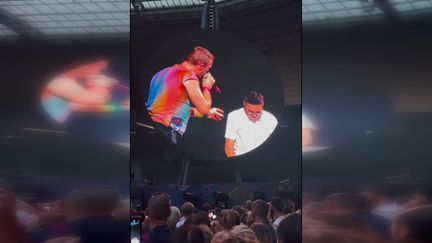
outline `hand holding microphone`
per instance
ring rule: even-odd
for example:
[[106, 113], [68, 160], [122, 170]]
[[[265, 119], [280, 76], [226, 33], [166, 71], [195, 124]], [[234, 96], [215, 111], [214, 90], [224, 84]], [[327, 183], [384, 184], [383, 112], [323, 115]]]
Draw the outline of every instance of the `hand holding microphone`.
[[210, 73], [206, 73], [203, 77], [202, 85], [204, 89], [209, 89], [210, 91], [215, 83], [215, 80], [211, 74]]
[[[206, 89], [211, 90], [216, 82], [214, 78], [211, 74], [212, 73], [206, 73], [203, 77], [203, 88]], [[221, 91], [219, 87], [217, 86], [215, 86], [215, 92], [219, 94], [221, 94]]]
[[[219, 108], [213, 107], [213, 109], [212, 107], [206, 117], [215, 121], [221, 121], [224, 117], [224, 112], [223, 110]], [[215, 83], [215, 79], [213, 77], [210, 73], [206, 73], [203, 77], [203, 86], [204, 90], [206, 89], [210, 91]], [[220, 93], [220, 89], [216, 86], [215, 85], [215, 89], [217, 93]]]

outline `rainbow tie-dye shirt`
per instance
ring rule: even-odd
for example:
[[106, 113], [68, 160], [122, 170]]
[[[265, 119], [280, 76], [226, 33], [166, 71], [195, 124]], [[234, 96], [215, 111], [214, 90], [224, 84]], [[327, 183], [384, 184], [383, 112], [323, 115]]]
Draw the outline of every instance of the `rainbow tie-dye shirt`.
[[174, 65], [174, 66], [163, 69], [153, 76], [150, 86], [149, 96], [147, 102], [147, 109], [153, 121], [160, 123], [168, 127], [170, 127], [181, 134], [185, 133], [191, 110], [191, 104], [184, 83], [190, 80], [195, 80], [199, 81], [199, 79], [195, 73], [185, 69], [178, 65]]

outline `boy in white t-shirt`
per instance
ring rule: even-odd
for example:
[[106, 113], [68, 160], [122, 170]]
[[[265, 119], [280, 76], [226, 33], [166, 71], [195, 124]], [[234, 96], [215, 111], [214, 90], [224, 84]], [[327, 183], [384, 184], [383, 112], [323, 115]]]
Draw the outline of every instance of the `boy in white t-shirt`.
[[278, 122], [276, 118], [270, 113], [264, 110], [264, 99], [263, 95], [255, 91], [251, 91], [245, 97], [243, 101], [244, 107], [233, 111], [228, 114], [225, 136], [225, 150], [227, 157], [232, 157], [244, 154], [256, 148], [266, 141], [275, 129]]

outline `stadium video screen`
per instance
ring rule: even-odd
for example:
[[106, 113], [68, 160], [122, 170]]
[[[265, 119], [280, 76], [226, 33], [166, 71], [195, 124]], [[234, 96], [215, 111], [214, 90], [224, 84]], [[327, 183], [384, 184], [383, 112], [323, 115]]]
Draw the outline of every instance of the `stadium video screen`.
[[56, 130], [74, 134], [80, 136], [87, 136], [91, 138], [127, 146], [129, 146], [130, 89], [129, 74], [129, 59], [128, 48], [119, 47], [111, 50], [90, 50], [73, 52], [73, 50], [50, 54], [40, 70], [37, 79], [39, 83], [38, 88], [38, 93], [32, 102], [39, 114], [37, 115], [43, 124], [37, 126], [49, 130]]
[[224, 159], [244, 155], [256, 149], [270, 139], [273, 133], [278, 131], [278, 127], [284, 104], [283, 93], [281, 83], [271, 64], [267, 62], [267, 58], [252, 45], [236, 37], [224, 32], [196, 31], [179, 35], [163, 43], [152, 55], [142, 71], [143, 77], [139, 83], [140, 87], [139, 109], [147, 110], [155, 128], [172, 143], [176, 144], [185, 152], [194, 156], [207, 159]]
[[98, 113], [123, 112], [129, 110], [129, 87], [120, 80], [109, 76], [110, 62], [109, 60], [100, 60], [93, 62], [83, 64], [72, 68], [63, 72], [49, 81], [42, 91], [41, 98], [42, 105], [47, 114], [58, 123], [65, 123], [72, 119], [74, 113]]

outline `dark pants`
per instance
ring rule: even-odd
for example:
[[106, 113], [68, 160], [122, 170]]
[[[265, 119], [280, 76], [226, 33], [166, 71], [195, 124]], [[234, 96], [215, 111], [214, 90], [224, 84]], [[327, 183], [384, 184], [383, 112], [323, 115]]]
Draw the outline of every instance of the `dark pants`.
[[155, 127], [160, 130], [164, 137], [165, 137], [169, 140], [175, 144], [177, 144], [179, 143], [181, 138], [181, 134], [171, 128], [159, 123], [155, 123]]

